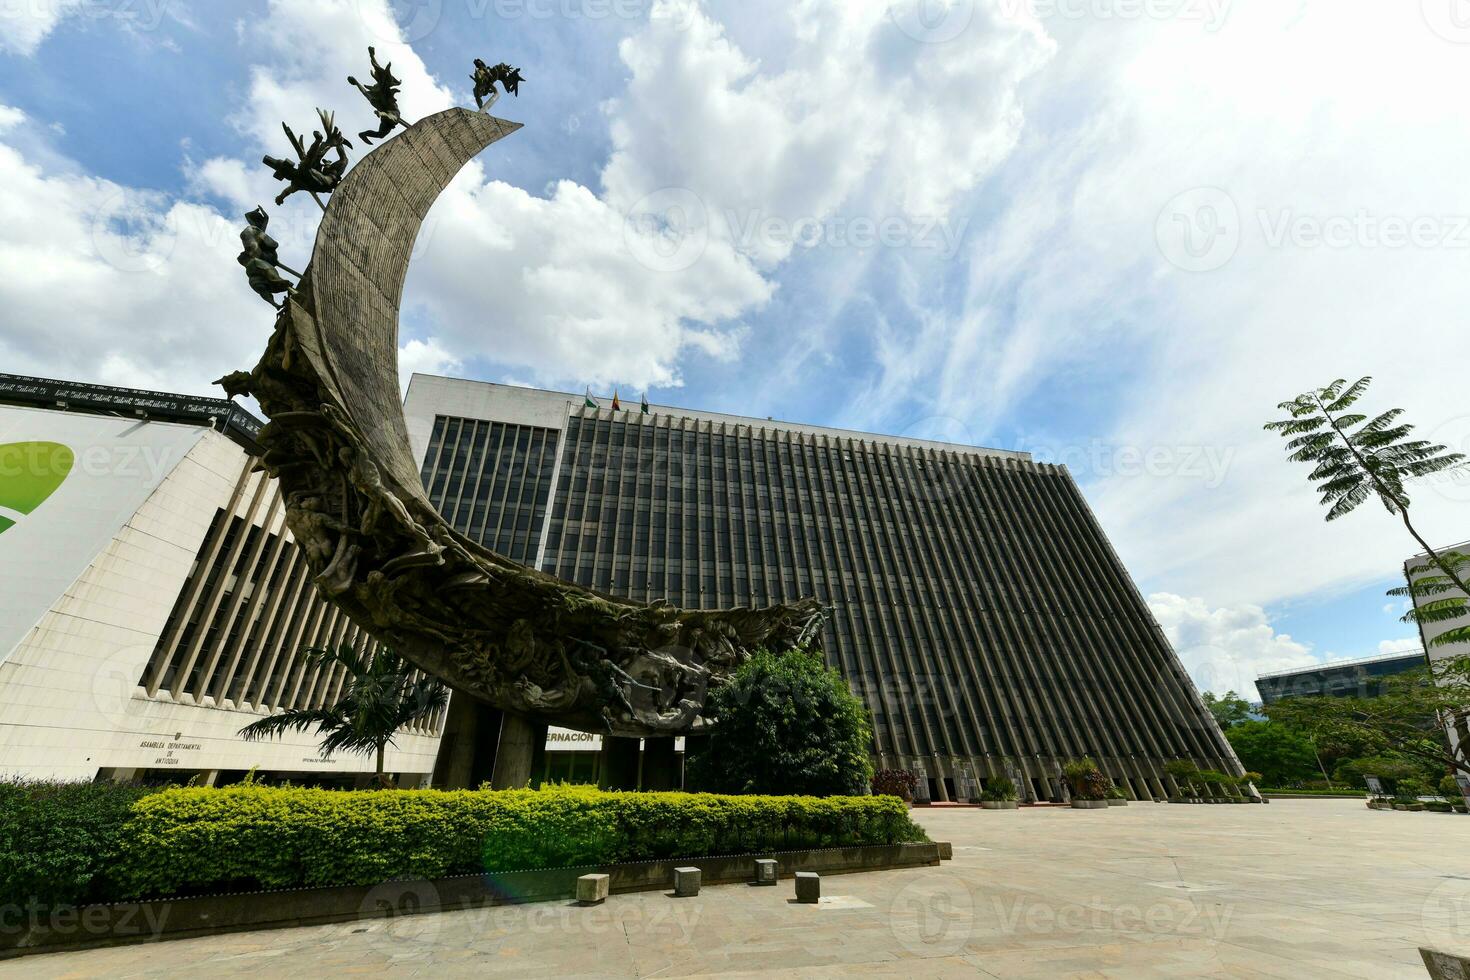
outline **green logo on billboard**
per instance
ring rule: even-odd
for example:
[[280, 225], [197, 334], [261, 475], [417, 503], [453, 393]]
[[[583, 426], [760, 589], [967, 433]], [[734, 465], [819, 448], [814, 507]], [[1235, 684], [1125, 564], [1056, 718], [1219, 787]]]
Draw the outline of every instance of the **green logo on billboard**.
[[[0, 508], [21, 515], [29, 515], [55, 492], [71, 472], [76, 458], [68, 446], [52, 442], [25, 442], [0, 445]], [[0, 513], [0, 534], [14, 525], [15, 519]]]

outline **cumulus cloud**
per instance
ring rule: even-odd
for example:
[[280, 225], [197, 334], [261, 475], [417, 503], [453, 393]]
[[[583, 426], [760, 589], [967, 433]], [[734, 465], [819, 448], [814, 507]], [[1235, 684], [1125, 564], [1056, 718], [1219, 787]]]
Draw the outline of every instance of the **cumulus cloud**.
[[441, 345], [437, 339], [432, 337], [425, 340], [411, 340], [399, 349], [399, 368], [401, 388], [405, 393], [412, 375], [418, 373], [433, 375], [451, 375], [460, 370], [462, 366], [461, 362]]
[[233, 261], [239, 246], [235, 224], [209, 208], [87, 176], [49, 171], [0, 141], [0, 250], [0, 308], [6, 309], [6, 328], [0, 331], [0, 360], [12, 371], [95, 380], [122, 385], [208, 393], [211, 380], [227, 369], [252, 365], [271, 322]]
[[23, 55], [32, 55], [42, 42], [55, 28], [63, 18], [78, 11], [82, 4], [82, 0], [53, 0], [53, 2], [19, 3], [9, 3], [0, 14], [0, 51]]
[[1423, 654], [1423, 646], [1421, 641], [1417, 636], [1398, 639], [1381, 641], [1378, 645], [1378, 653], [1383, 656], [1412, 653]]
[[[925, 379], [937, 413], [971, 421], [983, 437], [994, 427], [1024, 435], [1027, 449], [1069, 462], [1131, 569], [1147, 582], [1235, 609], [1392, 577], [1417, 546], [1376, 504], [1327, 526], [1300, 464], [1285, 462], [1278, 437], [1261, 431], [1279, 401], [1340, 376], [1376, 375], [1368, 411], [1403, 405], [1423, 435], [1463, 450], [1470, 441], [1470, 418], [1452, 372], [1470, 356], [1470, 333], [1463, 329], [1470, 212], [1460, 165], [1470, 149], [1457, 94], [1470, 82], [1470, 61], [1411, 8], [1391, 13], [1367, 0], [1292, 4], [1239, 0], [1214, 31], [1197, 20], [1144, 17], [1101, 25], [1084, 16], [1043, 20], [1059, 49], [1041, 84], [1024, 89], [1028, 131], [985, 190], [996, 214], [971, 226], [963, 302], [938, 287], [913, 291], [910, 316], [898, 320], [876, 402], [887, 405]], [[1436, 541], [1461, 539], [1470, 484], [1441, 482], [1417, 490], [1419, 525]], [[1416, 222], [1424, 233], [1417, 245], [1394, 231]], [[1372, 50], [1377, 71], [1362, 71], [1361, 51]]]
[[1199, 690], [1222, 694], [1231, 689], [1249, 699], [1258, 700], [1254, 681], [1261, 673], [1311, 665], [1319, 660], [1308, 646], [1273, 628], [1264, 610], [1258, 606], [1212, 607], [1202, 599], [1161, 592], [1148, 595], [1149, 606]]

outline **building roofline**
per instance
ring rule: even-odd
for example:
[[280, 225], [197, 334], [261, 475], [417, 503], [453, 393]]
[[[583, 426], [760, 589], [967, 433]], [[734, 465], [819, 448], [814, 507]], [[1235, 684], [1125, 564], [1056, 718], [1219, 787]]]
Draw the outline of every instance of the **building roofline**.
[[91, 414], [145, 419], [207, 426], [228, 437], [254, 455], [260, 452], [258, 437], [264, 422], [230, 399], [154, 391], [38, 377], [0, 373], [0, 403], [56, 411], [79, 411]]
[[1258, 674], [1257, 680], [1268, 679], [1323, 670], [1408, 659], [1423, 661], [1424, 657], [1422, 652], [1409, 651], [1318, 663], [1318, 664]]
[[[650, 403], [650, 408], [656, 413], [679, 416], [701, 421], [721, 422], [758, 428], [773, 428], [791, 431], [833, 435], [838, 438], [888, 443], [898, 442], [953, 452], [994, 456], [1028, 461], [1032, 458], [1029, 452], [988, 447], [809, 423], [796, 422], [770, 417], [754, 417], [661, 404]], [[579, 405], [585, 394], [529, 386], [462, 378], [415, 371], [410, 379], [405, 405], [412, 392], [414, 380], [421, 378], [513, 390], [562, 398]], [[603, 411], [609, 407], [602, 404], [607, 398], [594, 396]], [[637, 414], [638, 404], [620, 410]]]

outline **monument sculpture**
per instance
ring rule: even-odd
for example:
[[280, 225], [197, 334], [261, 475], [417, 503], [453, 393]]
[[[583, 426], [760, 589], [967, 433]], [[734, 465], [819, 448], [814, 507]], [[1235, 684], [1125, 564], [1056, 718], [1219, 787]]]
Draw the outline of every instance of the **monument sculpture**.
[[[294, 188], [329, 195], [308, 264], [295, 287], [279, 288], [274, 244], [264, 236], [264, 211], [250, 221], [259, 234], [246, 244], [252, 285], [266, 299], [285, 294], [266, 351], [254, 369], [219, 379], [231, 395], [253, 393], [270, 419], [258, 438], [265, 450], [261, 464], [283, 488], [288, 526], [308, 559], [317, 589], [374, 637], [455, 688], [514, 716], [607, 734], [641, 736], [698, 733], [706, 724], [706, 696], [756, 649], [818, 645], [823, 614], [814, 599], [765, 608], [700, 611], [628, 601], [574, 585], [507, 559], [460, 535], [433, 509], [420, 482], [402, 415], [396, 357], [399, 300], [410, 254], [423, 217], [453, 176], [480, 151], [521, 127], [483, 112], [451, 107], [408, 126], [361, 158], [349, 172], [324, 170], [320, 148], [346, 145], [324, 112], [323, 132], [291, 173]], [[514, 92], [520, 74], [488, 71]], [[477, 67], [476, 100], [483, 95]]]

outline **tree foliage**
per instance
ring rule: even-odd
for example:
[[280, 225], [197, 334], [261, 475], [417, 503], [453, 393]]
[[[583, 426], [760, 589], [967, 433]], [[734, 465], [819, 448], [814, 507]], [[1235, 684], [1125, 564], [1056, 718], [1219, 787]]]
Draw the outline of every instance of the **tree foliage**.
[[1218, 697], [1211, 692], [1204, 692], [1202, 699], [1220, 727], [1226, 729], [1249, 720], [1251, 709], [1249, 703], [1231, 690]]
[[[1441, 554], [1431, 547], [1410, 521], [1409, 482], [1438, 473], [1464, 469], [1466, 457], [1428, 441], [1410, 438], [1414, 427], [1402, 421], [1403, 409], [1393, 408], [1372, 417], [1351, 410], [1371, 385], [1371, 378], [1364, 377], [1349, 385], [1343, 378], [1278, 405], [1291, 416], [1263, 426], [1287, 439], [1288, 459], [1314, 465], [1309, 479], [1318, 485], [1328, 521], [1344, 516], [1375, 496], [1390, 514], [1398, 517], [1427, 555], [1407, 586], [1389, 591], [1391, 595], [1429, 599], [1403, 617], [1406, 622], [1437, 623], [1470, 617], [1470, 589], [1466, 586], [1470, 557], [1456, 552]], [[1470, 640], [1469, 624], [1457, 626], [1431, 640], [1431, 646]]]
[[725, 793], [806, 794], [820, 796], [865, 794], [874, 773], [870, 757], [871, 729], [867, 711], [838, 672], [825, 666], [819, 655], [797, 650], [782, 654], [761, 651], [737, 670], [730, 683], [712, 692], [708, 701], [714, 726], [708, 738], [694, 748], [686, 763], [686, 780], [691, 789]]
[[306, 731], [314, 727], [322, 739], [319, 750], [324, 758], [339, 750], [357, 753], [375, 753], [377, 778], [383, 780], [385, 750], [402, 727], [424, 718], [445, 705], [449, 692], [440, 682], [422, 675], [391, 650], [381, 646], [370, 655], [364, 655], [345, 642], [336, 648], [310, 648], [303, 652], [307, 663], [325, 669], [340, 665], [347, 672], [343, 694], [335, 704], [320, 708], [293, 708], [267, 717], [242, 728], [239, 734], [248, 741], [272, 737], [291, 731]]
[[1355, 739], [1374, 755], [1406, 757], [1442, 771], [1451, 768], [1470, 774], [1470, 764], [1464, 744], [1453, 750], [1440, 724], [1460, 724], [1470, 713], [1470, 657], [1456, 657], [1386, 678], [1381, 693], [1375, 697], [1293, 697], [1269, 705], [1264, 709], [1272, 720], [1292, 726], [1313, 739]]
[[1277, 787], [1288, 786], [1301, 780], [1313, 778], [1317, 773], [1316, 757], [1311, 742], [1284, 724], [1258, 721], [1246, 721], [1228, 729], [1225, 734], [1235, 752], [1247, 770], [1260, 774], [1265, 785]]

